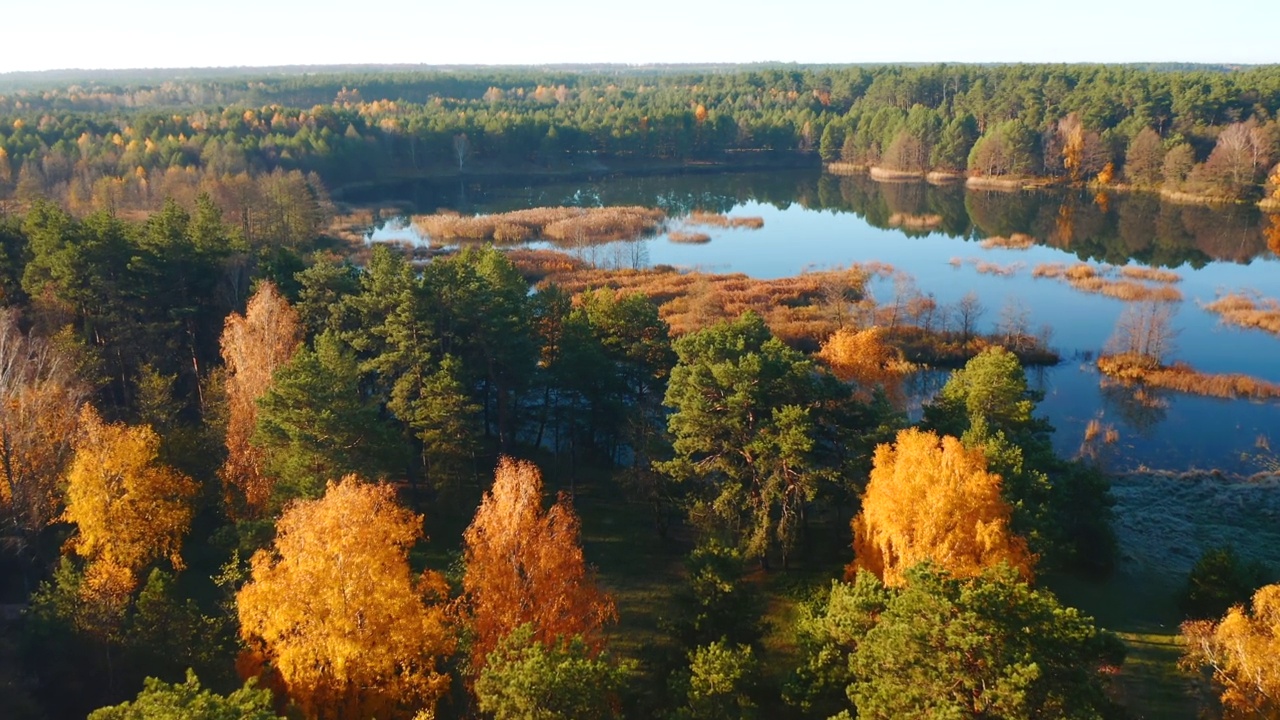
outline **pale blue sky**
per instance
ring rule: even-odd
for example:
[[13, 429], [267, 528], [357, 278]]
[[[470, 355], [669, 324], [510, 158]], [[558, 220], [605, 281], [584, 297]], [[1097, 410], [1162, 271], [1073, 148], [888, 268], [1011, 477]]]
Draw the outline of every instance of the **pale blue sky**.
[[0, 71], [64, 68], [188, 67], [350, 63], [510, 64], [610, 62], [619, 64], [770, 61], [821, 63], [916, 61], [1131, 62], [1146, 61], [1280, 63], [1280, 0], [1222, 0], [1217, 3], [1137, 0], [1078, 0], [1074, 2], [901, 0], [897, 2], [764, 0], [648, 0], [642, 3], [575, 0], [374, 0], [366, 2], [253, 0], [194, 1], [189, 0], [17, 0], [4, 7]]

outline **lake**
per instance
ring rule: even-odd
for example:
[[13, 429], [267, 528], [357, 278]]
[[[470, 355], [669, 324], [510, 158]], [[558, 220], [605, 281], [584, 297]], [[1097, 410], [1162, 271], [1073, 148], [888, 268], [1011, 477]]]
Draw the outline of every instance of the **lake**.
[[[576, 180], [422, 182], [348, 193], [348, 202], [376, 205], [394, 202], [425, 214], [444, 207], [466, 213], [485, 213], [548, 205], [640, 205], [661, 207], [675, 219], [695, 209], [764, 219], [763, 229], [696, 228], [712, 236], [706, 244], [673, 243], [666, 232], [681, 228], [678, 219], [653, 237], [575, 249], [582, 258], [603, 266], [644, 267], [661, 264], [770, 278], [869, 261], [883, 261], [910, 275], [921, 292], [932, 293], [940, 304], [951, 304], [973, 291], [986, 309], [979, 324], [991, 331], [1004, 313], [1026, 311], [1032, 328], [1052, 327], [1052, 344], [1064, 358], [1058, 367], [1028, 370], [1031, 385], [1045, 394], [1039, 410], [1057, 429], [1054, 441], [1061, 453], [1075, 454], [1091, 418], [1114, 426], [1121, 436], [1105, 460], [1113, 470], [1153, 469], [1177, 471], [1217, 468], [1234, 474], [1255, 472], [1260, 438], [1280, 445], [1280, 402], [1226, 401], [1157, 391], [1144, 400], [1120, 387], [1105, 388], [1091, 361], [1107, 342], [1126, 302], [1081, 292], [1058, 280], [1032, 277], [1032, 268], [1041, 263], [1135, 265], [1169, 268], [1181, 276], [1182, 301], [1172, 304], [1176, 341], [1172, 357], [1208, 373], [1238, 372], [1280, 383], [1280, 337], [1226, 326], [1200, 306], [1226, 291], [1253, 290], [1271, 298], [1280, 297], [1280, 260], [1266, 247], [1267, 218], [1254, 208], [1172, 205], [1151, 195], [1074, 191], [998, 192], [916, 183], [878, 183], [866, 177], [835, 177], [805, 170], [762, 173], [705, 174]], [[369, 240], [428, 243], [403, 216], [391, 216], [370, 230]], [[1017, 233], [1032, 236], [1036, 244], [1025, 250], [982, 248], [980, 240]], [[896, 288], [891, 280], [877, 280], [871, 288], [879, 302], [892, 301]], [[1001, 265], [1005, 274], [979, 273], [975, 260]], [[925, 377], [916, 387], [936, 389], [939, 379]]]

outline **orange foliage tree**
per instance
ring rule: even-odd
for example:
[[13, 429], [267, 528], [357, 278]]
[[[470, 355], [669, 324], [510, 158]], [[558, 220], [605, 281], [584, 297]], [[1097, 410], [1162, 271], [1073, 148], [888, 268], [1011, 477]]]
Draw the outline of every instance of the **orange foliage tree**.
[[[1267, 242], [1268, 249], [1275, 255], [1280, 256], [1280, 213], [1268, 215], [1268, 225], [1264, 231]], [[1280, 188], [1279, 186], [1276, 193], [1280, 193]]]
[[981, 449], [967, 449], [955, 438], [911, 428], [900, 431], [893, 446], [884, 443], [876, 448], [870, 480], [863, 498], [861, 512], [853, 521], [855, 560], [847, 570], [850, 578], [860, 569], [871, 571], [889, 585], [902, 585], [906, 570], [928, 559], [957, 578], [978, 576], [984, 569], [1004, 561], [1029, 578], [1034, 559], [1027, 550], [1025, 541], [1010, 530], [1011, 508], [1001, 496], [1001, 476], [987, 471], [987, 460]]
[[262, 451], [250, 443], [257, 421], [257, 400], [270, 388], [275, 371], [289, 362], [302, 342], [302, 329], [297, 313], [271, 282], [263, 282], [248, 303], [244, 317], [234, 312], [227, 318], [221, 340], [221, 351], [227, 370], [228, 426], [226, 436], [227, 458], [218, 472], [231, 499], [236, 494], [250, 513], [261, 512], [271, 495], [272, 482], [262, 471]]
[[20, 330], [16, 311], [0, 309], [0, 534], [27, 544], [59, 514], [62, 499], [59, 485], [72, 456], [72, 440], [81, 405], [88, 395], [88, 386], [78, 379], [73, 359], [46, 340], [30, 336]]
[[1224, 718], [1280, 718], [1280, 629], [1280, 583], [1260, 588], [1252, 598], [1252, 612], [1240, 606], [1231, 608], [1221, 622], [1199, 621], [1185, 623], [1181, 629], [1186, 645], [1183, 665], [1193, 670], [1210, 669], [1215, 684], [1219, 689]]
[[499, 463], [491, 491], [486, 494], [464, 536], [464, 607], [470, 616], [475, 634], [472, 655], [476, 671], [503, 637], [523, 624], [532, 624], [536, 641], [546, 644], [580, 634], [595, 651], [601, 647], [600, 629], [616, 616], [613, 600], [598, 590], [584, 562], [580, 541], [579, 520], [563, 494], [547, 512], [542, 509], [543, 482], [535, 464], [503, 457]]
[[392, 486], [367, 484], [350, 475], [338, 483], [330, 482], [322, 499], [292, 502], [280, 518], [273, 549], [258, 551], [251, 560], [251, 577], [236, 597], [242, 637], [249, 649], [240, 660], [242, 675], [267, 675], [267, 680], [291, 699], [308, 718], [408, 718], [423, 710], [430, 716], [439, 697], [448, 689], [449, 677], [437, 670], [437, 658], [452, 652], [456, 642], [446, 616], [447, 587], [442, 576], [429, 570], [415, 579], [411, 574], [407, 553], [423, 537], [422, 518], [398, 505]]
[[910, 366], [903, 358], [900, 351], [886, 342], [884, 329], [877, 326], [858, 331], [843, 327], [833, 333], [821, 347], [817, 357], [829, 367], [834, 375], [843, 381], [856, 383], [861, 388], [863, 399], [869, 399], [871, 392], [877, 387], [883, 388], [887, 396], [896, 402], [901, 399], [902, 392], [901, 383]]
[[[158, 461], [160, 439], [149, 426], [130, 427], [121, 423], [106, 424], [89, 404], [84, 405], [79, 419], [80, 431], [74, 442], [74, 456], [66, 480], [66, 508], [61, 519], [76, 524], [78, 532], [69, 543], [70, 549], [91, 563], [90, 576], [123, 578], [123, 571], [136, 578], [137, 572], [154, 560], [165, 556], [177, 570], [182, 568], [181, 545], [193, 517], [192, 502], [199, 488], [193, 480]], [[95, 565], [114, 569], [93, 571]]]

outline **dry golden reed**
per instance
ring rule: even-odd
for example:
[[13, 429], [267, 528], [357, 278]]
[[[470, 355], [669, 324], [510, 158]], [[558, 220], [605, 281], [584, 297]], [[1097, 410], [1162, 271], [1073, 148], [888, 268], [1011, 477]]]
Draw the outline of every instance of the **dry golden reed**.
[[710, 242], [711, 238], [709, 234], [697, 232], [677, 231], [673, 231], [668, 234], [668, 238], [670, 242], [682, 244], [704, 244]]
[[1122, 277], [1159, 283], [1174, 284], [1182, 281], [1182, 276], [1175, 272], [1161, 269], [1141, 266], [1127, 266], [1119, 268], [1119, 272]]
[[[1149, 268], [1121, 268], [1120, 273], [1125, 279], [1107, 277], [1113, 270], [1109, 267], [1097, 267], [1081, 263], [1069, 267], [1060, 263], [1038, 264], [1033, 270], [1032, 277], [1064, 280], [1073, 288], [1082, 292], [1102, 295], [1128, 302], [1177, 302], [1183, 299], [1182, 293], [1170, 284], [1168, 277], [1176, 274]], [[1135, 277], [1162, 283], [1154, 286], [1130, 278]]]
[[943, 215], [934, 214], [892, 213], [887, 222], [888, 226], [902, 228], [908, 230], [932, 230], [942, 225], [944, 221]]
[[1280, 336], [1280, 300], [1250, 296], [1238, 293], [1229, 293], [1204, 306], [1206, 310], [1219, 315], [1225, 323], [1245, 328], [1259, 329]]
[[816, 350], [820, 343], [841, 327], [854, 323], [856, 312], [876, 312], [871, 300], [859, 300], [870, 277], [893, 275], [893, 267], [879, 262], [839, 269], [808, 272], [794, 277], [766, 280], [754, 279], [742, 274], [715, 274], [699, 272], [682, 272], [670, 267], [610, 270], [593, 268], [555, 251], [514, 251], [509, 256], [526, 277], [546, 284], [553, 283], [571, 294], [606, 287], [625, 293], [639, 292], [659, 305], [660, 315], [677, 335], [701, 329], [751, 310], [763, 317], [776, 335], [791, 344]]
[[604, 242], [637, 238], [657, 230], [665, 220], [665, 213], [658, 209], [635, 206], [621, 206], [604, 208], [544, 207], [488, 215], [466, 216], [447, 211], [425, 216], [416, 216], [413, 221], [418, 229], [436, 241], [466, 240], [504, 242], [521, 242], [538, 237], [560, 242]]
[[975, 271], [981, 274], [987, 274], [1005, 277], [1013, 276], [1025, 266], [1021, 263], [1016, 263], [1005, 265], [984, 261], [978, 261], [974, 263]]
[[1023, 250], [1031, 248], [1035, 243], [1034, 238], [1029, 235], [1021, 233], [1014, 233], [1008, 237], [1000, 236], [989, 237], [981, 242], [980, 246], [985, 249], [1000, 249]]
[[1171, 366], [1154, 365], [1148, 359], [1129, 354], [1099, 356], [1097, 363], [1099, 370], [1105, 374], [1126, 382], [1143, 384], [1189, 394], [1232, 399], [1238, 398], [1262, 400], [1280, 398], [1280, 384], [1270, 382], [1242, 374], [1213, 374], [1200, 372], [1183, 363], [1178, 363]]
[[764, 218], [756, 216], [729, 216], [724, 214], [694, 211], [685, 218], [686, 224], [725, 228], [759, 229], [764, 226]]

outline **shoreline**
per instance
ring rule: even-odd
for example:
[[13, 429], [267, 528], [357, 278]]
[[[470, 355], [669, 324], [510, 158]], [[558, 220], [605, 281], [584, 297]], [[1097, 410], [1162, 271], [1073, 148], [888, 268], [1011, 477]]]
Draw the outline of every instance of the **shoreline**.
[[[897, 171], [870, 165], [841, 162], [832, 162], [821, 165], [825, 174], [843, 177], [865, 175], [878, 182], [897, 183], [920, 181], [936, 185], [963, 182], [968, 189], [1002, 192], [1038, 191], [1056, 187], [1069, 187], [1070, 183], [1060, 178], [1033, 176], [982, 176], [940, 171]], [[1092, 181], [1078, 186], [1099, 192], [1142, 193], [1159, 196], [1165, 202], [1181, 205], [1232, 206], [1254, 206], [1264, 213], [1280, 213], [1280, 198], [1264, 198], [1255, 202], [1155, 188], [1141, 187], [1123, 183], [1102, 184]]]
[[342, 184], [330, 189], [330, 196], [336, 201], [343, 201], [347, 193], [392, 185], [422, 182], [429, 182], [534, 178], [550, 180], [567, 180], [619, 176], [643, 177], [648, 176], [710, 174], [748, 171], [821, 169], [821, 161], [814, 155], [761, 151], [728, 154], [722, 159], [701, 161], [668, 161], [594, 157], [552, 165], [514, 165], [502, 163], [479, 163], [458, 168], [440, 168]]

